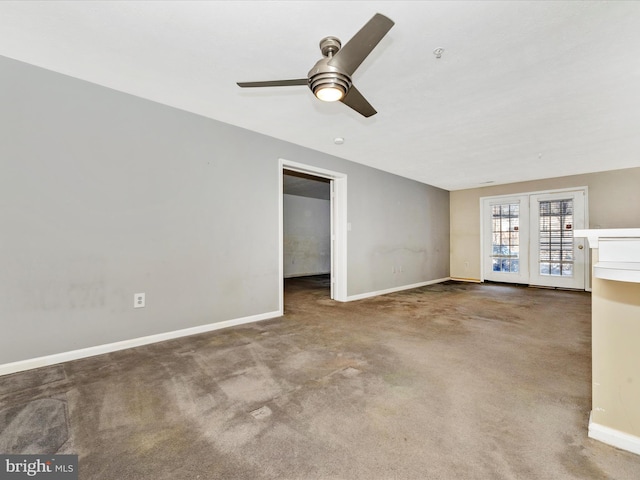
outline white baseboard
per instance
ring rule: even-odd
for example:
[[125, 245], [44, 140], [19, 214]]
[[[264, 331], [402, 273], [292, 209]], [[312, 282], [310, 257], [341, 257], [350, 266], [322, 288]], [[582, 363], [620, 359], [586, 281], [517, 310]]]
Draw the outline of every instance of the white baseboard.
[[347, 302], [352, 301], [359, 300], [376, 296], [383, 295], [400, 291], [412, 289], [421, 287], [433, 284], [440, 283], [450, 280], [450, 277], [446, 277], [444, 278], [438, 279], [407, 285], [392, 288], [388, 289], [349, 296], [346, 299]]
[[464, 282], [471, 283], [484, 283], [479, 279], [472, 278], [456, 277], [451, 277], [450, 279], [454, 281]]
[[608, 427], [593, 422], [590, 414], [588, 432], [588, 436], [591, 438], [626, 451], [640, 455], [640, 437], [639, 437]]
[[210, 324], [163, 333], [127, 340], [91, 347], [34, 358], [0, 365], [0, 376], [18, 372], [52, 365], [93, 356], [164, 341], [197, 334], [278, 317], [283, 315], [282, 311], [275, 311], [266, 313], [218, 322]]

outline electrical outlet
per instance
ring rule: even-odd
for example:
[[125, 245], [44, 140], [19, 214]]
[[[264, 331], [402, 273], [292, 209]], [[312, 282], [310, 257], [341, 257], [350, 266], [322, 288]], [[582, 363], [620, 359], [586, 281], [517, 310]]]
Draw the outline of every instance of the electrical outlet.
[[134, 294], [134, 308], [140, 308], [145, 307], [145, 293], [138, 293]]

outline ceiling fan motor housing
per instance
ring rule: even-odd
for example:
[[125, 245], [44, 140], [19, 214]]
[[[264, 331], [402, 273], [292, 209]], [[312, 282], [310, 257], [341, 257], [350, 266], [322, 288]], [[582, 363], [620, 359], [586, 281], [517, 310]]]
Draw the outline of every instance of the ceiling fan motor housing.
[[351, 87], [352, 83], [351, 77], [343, 73], [337, 68], [327, 64], [331, 57], [325, 57], [317, 62], [308, 74], [309, 86], [315, 96], [318, 91], [324, 88], [337, 88], [342, 90], [344, 97]]

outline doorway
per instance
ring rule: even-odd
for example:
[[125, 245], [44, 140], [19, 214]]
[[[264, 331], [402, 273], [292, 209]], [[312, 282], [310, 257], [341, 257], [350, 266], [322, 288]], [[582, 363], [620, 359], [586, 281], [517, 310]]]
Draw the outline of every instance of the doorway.
[[584, 240], [573, 236], [574, 229], [584, 229], [587, 222], [586, 186], [575, 189], [527, 193], [509, 196], [485, 197], [481, 199], [482, 263], [483, 280], [540, 286], [584, 290], [586, 285], [588, 255]]
[[[346, 301], [346, 194], [347, 178], [345, 174], [281, 159], [279, 163], [280, 186], [279, 191], [279, 243], [280, 257], [279, 261], [280, 271], [279, 303], [280, 311], [284, 314], [284, 277], [293, 277], [306, 274], [322, 274], [322, 270], [328, 270], [330, 298], [339, 301]], [[302, 210], [301, 214], [311, 217], [304, 220], [306, 227], [302, 228], [303, 232], [297, 238], [292, 238], [290, 227], [285, 236], [285, 195], [293, 194], [308, 200], [287, 198], [288, 208]], [[321, 236], [326, 236], [326, 246], [318, 245], [316, 249], [311, 245], [290, 245], [298, 241], [324, 243]], [[327, 197], [314, 202], [312, 197]], [[324, 212], [323, 200], [328, 211]], [[289, 243], [285, 249], [285, 240]], [[328, 226], [328, 233], [323, 225]]]
[[285, 305], [290, 295], [297, 290], [313, 289], [319, 294], [330, 296], [331, 286], [331, 184], [332, 180], [285, 169], [283, 173], [283, 262]]

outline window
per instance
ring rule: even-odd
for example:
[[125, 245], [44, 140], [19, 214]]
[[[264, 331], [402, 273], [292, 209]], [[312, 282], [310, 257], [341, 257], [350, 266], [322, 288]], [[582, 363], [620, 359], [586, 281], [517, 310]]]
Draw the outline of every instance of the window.
[[564, 200], [539, 201], [539, 265], [540, 275], [561, 276], [573, 276], [574, 247], [573, 234], [573, 199], [562, 199]]
[[492, 268], [494, 272], [499, 272], [518, 273], [520, 266], [519, 250], [520, 240], [519, 232], [520, 206], [518, 203], [507, 203], [507, 204], [492, 205]]

